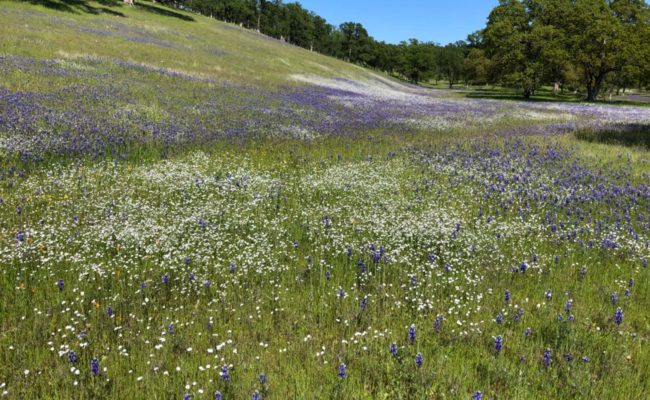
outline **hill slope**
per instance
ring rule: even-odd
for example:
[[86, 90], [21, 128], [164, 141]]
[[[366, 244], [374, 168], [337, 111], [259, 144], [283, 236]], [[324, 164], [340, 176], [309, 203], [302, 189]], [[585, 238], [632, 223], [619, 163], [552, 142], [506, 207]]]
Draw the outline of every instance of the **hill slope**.
[[118, 5], [109, 6], [90, 2], [43, 1], [44, 6], [29, 7], [13, 2], [3, 2], [0, 29], [0, 53], [14, 54], [38, 58], [63, 59], [95, 58], [116, 59], [168, 69], [191, 75], [238, 83], [253, 83], [259, 85], [277, 84], [286, 81], [288, 68], [295, 73], [313, 73], [321, 75], [352, 78], [367, 77], [368, 73], [364, 69], [284, 43], [244, 28], [146, 1], [140, 1], [133, 7]]

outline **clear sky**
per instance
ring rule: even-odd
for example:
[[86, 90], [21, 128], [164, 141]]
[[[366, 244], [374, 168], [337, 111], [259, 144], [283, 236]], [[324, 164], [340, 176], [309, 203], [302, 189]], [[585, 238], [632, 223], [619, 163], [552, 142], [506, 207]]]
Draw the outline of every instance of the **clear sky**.
[[376, 40], [394, 43], [413, 38], [423, 41], [431, 41], [443, 44], [465, 39], [468, 34], [484, 27], [488, 15], [492, 8], [498, 4], [498, 0], [299, 0], [303, 7], [314, 12], [324, 18], [330, 23], [337, 26], [342, 23], [349, 21], [360, 22]]

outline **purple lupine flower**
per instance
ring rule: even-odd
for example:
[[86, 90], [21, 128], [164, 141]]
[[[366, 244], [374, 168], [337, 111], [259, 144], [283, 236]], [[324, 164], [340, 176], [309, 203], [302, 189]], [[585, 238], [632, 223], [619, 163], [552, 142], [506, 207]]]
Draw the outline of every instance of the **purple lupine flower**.
[[524, 335], [527, 339], [532, 333], [532, 329], [530, 327], [526, 327], [524, 331]]
[[190, 394], [186, 394], [183, 396], [183, 400], [191, 400], [191, 396]]
[[225, 365], [221, 367], [220, 375], [223, 380], [227, 382], [230, 378], [229, 369], [227, 365]]
[[623, 311], [619, 306], [616, 311], [614, 316], [614, 320], [617, 325], [621, 325], [623, 321], [623, 317], [624, 315]]
[[396, 357], [398, 353], [398, 348], [396, 344], [397, 343], [392, 343], [389, 348], [389, 352], [394, 356]]
[[184, 263], [186, 266], [190, 265], [191, 259], [189, 256], [186, 256], [184, 259]]
[[147, 289], [147, 285], [146, 281], [142, 281], [140, 284], [140, 287], [143, 291], [146, 287]]
[[501, 325], [503, 321], [503, 316], [500, 312], [496, 317], [496, 323], [499, 325]]
[[259, 392], [260, 391], [255, 391], [252, 395], [251, 400], [261, 400], [261, 396]]
[[346, 292], [341, 288], [339, 288], [338, 293], [338, 297], [340, 298], [344, 298], [346, 296]]
[[519, 322], [524, 313], [524, 311], [522, 308], [518, 308], [513, 318], [515, 322]]
[[24, 231], [21, 230], [17, 232], [15, 236], [15, 240], [19, 242], [23, 242], [26, 238], [26, 235]]
[[483, 395], [481, 391], [477, 391], [473, 394], [472, 399], [473, 400], [483, 400]]
[[211, 281], [208, 279], [206, 279], [205, 281], [204, 279], [203, 286], [205, 289], [209, 289], [211, 286]]
[[366, 271], [366, 266], [364, 261], [360, 259], [357, 263], [357, 267], [358, 266], [361, 273], [365, 273]]
[[565, 361], [569, 363], [573, 361], [573, 355], [570, 353], [564, 353], [563, 357]]
[[93, 358], [91, 361], [90, 367], [91, 369], [91, 373], [96, 376], [97, 375], [98, 375], [100, 371], [100, 367], [99, 362], [97, 358]]
[[617, 292], [614, 292], [611, 294], [610, 301], [612, 305], [616, 305], [619, 297]]
[[423, 358], [422, 353], [421, 354], [420, 352], [416, 354], [415, 361], [416, 366], [419, 368], [421, 367], [423, 362]]
[[520, 265], [520, 272], [525, 273], [527, 271], [528, 267], [527, 263], [524, 261], [522, 261]]
[[501, 335], [499, 335], [495, 337], [494, 342], [494, 349], [497, 357], [502, 349], [503, 343], [503, 339]]
[[557, 319], [560, 323], [561, 322], [565, 319], [564, 318], [562, 314], [558, 314]]
[[643, 268], [647, 268], [647, 259], [643, 259], [642, 262], [642, 264]]
[[545, 297], [547, 301], [550, 301], [552, 298], [552, 291], [551, 289], [547, 289], [545, 293]]
[[171, 335], [175, 334], [174, 324], [172, 323], [170, 323], [167, 330], [168, 334], [173, 334]]
[[63, 292], [64, 286], [64, 281], [63, 279], [59, 279], [57, 282], [57, 286], [61, 292], [62, 290]]
[[218, 390], [214, 392], [214, 400], [223, 400], [223, 396], [221, 392]]
[[431, 253], [429, 253], [427, 259], [428, 257], [428, 259], [431, 263], [435, 263], [436, 258], [435, 254]]
[[629, 288], [626, 288], [624, 294], [625, 297], [628, 298], [631, 296], [631, 292]]
[[366, 309], [368, 304], [368, 300], [367, 297], [364, 297], [361, 301], [360, 306], [361, 310], [365, 310]]
[[229, 271], [231, 274], [235, 272], [235, 263], [233, 262], [231, 262], [229, 267]]
[[586, 276], [587, 272], [587, 267], [585, 266], [583, 266], [581, 270], [581, 278], [584, 278]]
[[295, 241], [294, 239], [293, 244], [294, 249], [298, 249], [299, 245], [299, 243], [296, 239]]
[[259, 380], [262, 385], [265, 385], [267, 382], [267, 378], [264, 372], [259, 375]]
[[339, 366], [338, 371], [338, 377], [342, 379], [346, 378], [347, 376], [347, 372], [346, 365], [343, 363], [342, 362]]
[[585, 357], [582, 357], [581, 361], [584, 363], [588, 363], [590, 361], [588, 357], [584, 356]]
[[207, 227], [207, 223], [203, 218], [199, 218], [197, 221], [197, 223], [204, 231]]
[[332, 279], [331, 278], [331, 273], [329, 270], [325, 272], [325, 278], [328, 280]]
[[525, 362], [527, 359], [528, 358], [524, 355], [520, 355], [519, 357], [519, 361], [521, 362]]
[[410, 279], [411, 285], [415, 286], [417, 282], [417, 275], [413, 274], [414, 275], [411, 275]]
[[565, 304], [565, 310], [567, 314], [570, 314], [572, 307], [573, 300], [571, 299], [569, 299]]
[[168, 274], [164, 274], [161, 278], [162, 283], [166, 285], [167, 284], [169, 283], [170, 279], [169, 275]]
[[114, 312], [111, 306], [107, 306], [106, 311], [107, 315], [110, 317], [112, 317], [114, 314]]
[[632, 288], [633, 287], [635, 282], [634, 278], [630, 278], [629, 282], [628, 283], [628, 288]]
[[190, 272], [188, 275], [188, 278], [190, 282], [193, 282], [195, 280], [195, 276], [196, 277], [194, 272]]
[[559, 262], [559, 256], [556, 255], [554, 258], [554, 261], [557, 265]]
[[543, 358], [543, 363], [545, 367], [550, 367], [552, 363], [552, 353], [550, 349], [548, 348], [544, 351]]
[[347, 256], [349, 259], [352, 255], [352, 251], [353, 252], [352, 248], [349, 244], [347, 247]]
[[68, 359], [70, 363], [74, 363], [73, 364], [78, 362], [78, 358], [76, 353], [74, 351], [70, 351], [68, 354]]
[[438, 315], [434, 321], [434, 329], [437, 333], [440, 329], [442, 320], [443, 320], [443, 317], [440, 315]]
[[327, 228], [331, 226], [331, 221], [328, 215], [329, 214], [325, 214], [323, 222], [324, 227]]
[[504, 299], [506, 303], [509, 303], [511, 298], [511, 296], [510, 291], [506, 290], [504, 295]]
[[413, 323], [409, 328], [408, 333], [409, 340], [411, 344], [415, 344], [414, 343], [416, 339], [416, 327]]

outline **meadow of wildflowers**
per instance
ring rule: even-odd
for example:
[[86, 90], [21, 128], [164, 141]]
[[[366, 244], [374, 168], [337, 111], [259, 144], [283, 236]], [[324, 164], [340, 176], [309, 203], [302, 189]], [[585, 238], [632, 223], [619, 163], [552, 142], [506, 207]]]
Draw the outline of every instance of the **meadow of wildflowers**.
[[[0, 37], [0, 205], [0, 398], [33, 399], [119, 398], [132, 399], [590, 399], [641, 399], [650, 397], [650, 293], [650, 158], [646, 149], [584, 142], [574, 136], [576, 129], [605, 130], [650, 125], [650, 108], [579, 104], [501, 102], [473, 99], [402, 85], [387, 78], [196, 16], [195, 28], [126, 9], [127, 18], [69, 15], [21, 4], [0, 3], [1, 31], [15, 34]], [[230, 69], [254, 55], [249, 45], [273, 53], [291, 66], [247, 64], [261, 79], [246, 80]], [[192, 29], [212, 30], [199, 49], [187, 48]], [[102, 49], [75, 48], [69, 38], [107, 41]], [[181, 65], [171, 55], [195, 52], [204, 63]], [[219, 38], [243, 37], [241, 49]], [[29, 31], [24, 25], [52, 27]]]

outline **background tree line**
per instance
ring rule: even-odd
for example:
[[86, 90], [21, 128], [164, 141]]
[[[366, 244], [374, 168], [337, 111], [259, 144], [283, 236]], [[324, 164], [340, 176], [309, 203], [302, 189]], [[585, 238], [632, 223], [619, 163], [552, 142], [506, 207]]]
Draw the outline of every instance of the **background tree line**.
[[555, 91], [568, 90], [581, 92], [589, 100], [594, 100], [605, 90], [609, 93], [635, 87], [650, 87], [650, 8], [644, 0], [501, 0], [490, 14], [485, 28], [468, 36], [467, 40], [445, 45], [413, 39], [395, 45], [375, 40], [360, 23], [348, 22], [335, 26], [297, 3], [284, 3], [280, 0], [163, 0], [164, 3], [237, 24], [298, 46], [386, 72], [417, 84], [444, 81], [451, 87], [461, 82], [467, 85], [501, 85], [520, 89], [524, 97], [530, 97], [543, 85], [553, 86]]

